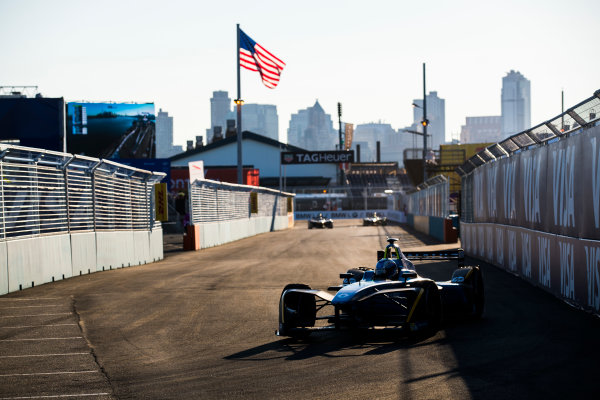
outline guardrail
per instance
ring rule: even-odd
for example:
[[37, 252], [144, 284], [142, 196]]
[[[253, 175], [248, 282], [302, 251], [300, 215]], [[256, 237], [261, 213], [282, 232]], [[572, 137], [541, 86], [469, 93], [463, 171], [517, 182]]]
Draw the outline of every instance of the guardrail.
[[262, 233], [292, 227], [294, 223], [293, 204], [293, 194], [261, 187], [233, 184], [208, 180], [197, 180], [191, 184], [189, 189], [190, 197], [189, 207], [191, 224], [194, 228], [189, 235], [193, 235], [197, 245], [190, 247], [194, 250], [218, 245]]
[[562, 137], [566, 137], [579, 130], [583, 127], [589, 127], [600, 121], [600, 90], [596, 90], [592, 96], [564, 112], [549, 120], [524, 131], [513, 135], [502, 141], [489, 146], [485, 149], [476, 154], [469, 159], [461, 166], [455, 170], [461, 176], [465, 176], [478, 167], [517, 152], [530, 149], [556, 140]]
[[407, 210], [406, 220], [408, 224], [418, 231], [431, 236], [445, 243], [454, 243], [457, 239], [457, 232], [453, 225], [453, 221], [448, 218], [449, 188], [449, 183], [448, 178], [442, 175], [438, 175], [427, 180], [405, 195], [405, 202]]
[[32, 148], [0, 144], [0, 294], [83, 273], [150, 262], [162, 258], [162, 234], [159, 222], [155, 224], [152, 201], [153, 184], [163, 178], [164, 174], [137, 169], [106, 160]]

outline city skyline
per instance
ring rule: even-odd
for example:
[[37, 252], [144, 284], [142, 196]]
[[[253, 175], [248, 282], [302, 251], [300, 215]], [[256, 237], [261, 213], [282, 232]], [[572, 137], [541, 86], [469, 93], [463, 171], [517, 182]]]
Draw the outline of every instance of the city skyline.
[[[110, 1], [100, 4], [67, 0], [56, 2], [26, 0], [18, 2], [0, 1], [0, 13], [5, 17], [0, 32], [7, 40], [1, 42], [0, 85], [36, 85], [45, 97], [64, 97], [66, 101], [153, 102], [157, 109], [161, 108], [175, 119], [174, 143], [179, 144], [206, 133], [211, 118], [209, 100], [214, 90], [225, 90], [237, 98], [235, 24], [287, 63], [276, 90], [265, 89], [257, 73], [241, 71], [242, 99], [247, 103], [277, 105], [280, 122], [280, 141], [286, 141], [286, 129], [292, 114], [313, 104], [317, 98], [325, 111], [337, 120], [336, 103], [343, 103], [343, 121], [358, 125], [380, 120], [398, 129], [412, 124], [412, 101], [422, 97], [422, 63], [427, 63], [427, 92], [436, 91], [446, 102], [446, 140], [457, 138], [467, 116], [500, 115], [502, 78], [511, 70], [520, 71], [531, 83], [531, 124], [536, 125], [560, 113], [562, 89], [567, 108], [592, 95], [600, 86], [598, 71], [600, 56], [592, 51], [596, 17], [600, 11], [600, 2], [577, 0], [568, 4], [558, 1], [510, 1], [488, 4], [472, 1], [445, 2], [436, 1], [419, 4], [386, 1], [330, 3], [307, 1], [301, 7], [268, 1], [261, 7], [238, 1], [221, 4], [199, 4], [184, 1], [134, 3]], [[551, 57], [559, 47], [569, 54], [558, 61]], [[577, 23], [578, 31], [548, 27], [564, 27], [567, 21]], [[281, 18], [293, 12], [294, 19]]]

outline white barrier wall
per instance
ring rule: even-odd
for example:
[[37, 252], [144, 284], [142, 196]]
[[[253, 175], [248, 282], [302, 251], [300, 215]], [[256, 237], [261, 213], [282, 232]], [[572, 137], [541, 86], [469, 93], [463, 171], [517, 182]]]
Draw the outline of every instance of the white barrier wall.
[[153, 262], [161, 260], [164, 258], [163, 245], [163, 234], [162, 227], [155, 228], [152, 231], [148, 232], [149, 244], [149, 255], [148, 262]]
[[8, 292], [8, 264], [7, 255], [6, 242], [0, 242], [0, 294], [4, 294]]
[[164, 258], [163, 252], [162, 229], [158, 228], [151, 231], [122, 231], [52, 235], [0, 242], [0, 295], [54, 281], [92, 272], [143, 264], [160, 260]]
[[93, 232], [87, 232], [83, 233], [71, 234], [71, 249], [72, 271], [72, 276], [80, 275], [96, 271], [96, 234]]
[[276, 216], [274, 223], [272, 217], [257, 217], [227, 221], [216, 222], [199, 224], [200, 228], [200, 248], [206, 248], [220, 245], [262, 233], [270, 232], [273, 223], [273, 230], [279, 230], [288, 229], [289, 225], [289, 217], [287, 216]]
[[65, 278], [72, 276], [72, 268], [70, 242], [69, 234], [7, 241], [8, 279], [8, 287], [9, 291], [27, 288], [35, 285]]

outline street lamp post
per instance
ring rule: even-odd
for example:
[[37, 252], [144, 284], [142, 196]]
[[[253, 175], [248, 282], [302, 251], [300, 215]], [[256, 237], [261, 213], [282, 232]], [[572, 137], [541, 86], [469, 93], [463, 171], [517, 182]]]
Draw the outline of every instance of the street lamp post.
[[[338, 130], [339, 138], [339, 145], [338, 149], [339, 151], [343, 151], [344, 150], [343, 146], [342, 135], [342, 124], [341, 120], [342, 114], [342, 106], [340, 102], [339, 101], [337, 105], [338, 107], [338, 112], [339, 132]], [[343, 184], [344, 177], [343, 173], [342, 164], [339, 164], [339, 172], [338, 177], [340, 187]]]
[[423, 183], [427, 180], [426, 155], [427, 155], [427, 128], [428, 124], [427, 115], [426, 89], [426, 65], [427, 64], [423, 63], [423, 116], [422, 120], [423, 130]]

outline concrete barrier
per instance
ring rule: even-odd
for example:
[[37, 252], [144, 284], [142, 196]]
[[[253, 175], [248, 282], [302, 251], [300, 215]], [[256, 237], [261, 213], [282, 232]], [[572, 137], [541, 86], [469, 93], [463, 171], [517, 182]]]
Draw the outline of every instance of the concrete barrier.
[[72, 276], [95, 272], [97, 267], [96, 262], [96, 233], [92, 232], [84, 232], [70, 235], [71, 241]]
[[155, 262], [164, 259], [163, 240], [163, 232], [162, 227], [156, 227], [148, 232], [149, 254], [148, 262]]
[[414, 215], [414, 229], [418, 231], [427, 235], [429, 235], [430, 234], [429, 229], [430, 226], [429, 221], [430, 216], [429, 218], [428, 216]]
[[200, 238], [200, 248], [207, 248], [212, 247], [271, 231], [271, 226], [273, 226], [273, 230], [281, 230], [288, 229], [290, 224], [290, 215], [274, 216], [276, 217], [264, 216], [238, 219], [229, 221], [203, 223], [199, 224]]
[[6, 242], [8, 273], [8, 291], [10, 292], [57, 280], [72, 277], [72, 268], [70, 236], [67, 234], [38, 237], [8, 241]]
[[6, 242], [0, 242], [0, 295], [8, 293], [8, 264], [7, 255]]
[[58, 280], [92, 272], [143, 264], [160, 260], [164, 258], [163, 250], [162, 229], [158, 228], [151, 231], [133, 231], [93, 232], [51, 235], [0, 242], [0, 295]]
[[406, 219], [407, 224], [419, 232], [431, 236], [444, 243], [453, 243], [457, 241], [458, 237], [458, 233], [457, 229], [453, 227], [453, 219], [429, 216], [423, 216], [419, 215], [407, 214]]
[[97, 254], [97, 262], [96, 266], [97, 271], [127, 267], [134, 264], [134, 240], [132, 231], [114, 231], [110, 232], [96, 232]]
[[480, 259], [506, 270], [568, 302], [596, 312], [600, 312], [600, 241], [576, 238], [514, 226], [488, 223], [461, 223], [461, 241], [467, 255]]
[[133, 231], [133, 241], [134, 249], [133, 260], [132, 265], [141, 265], [150, 262], [150, 244], [148, 235], [148, 231]]

